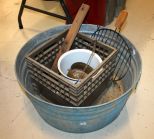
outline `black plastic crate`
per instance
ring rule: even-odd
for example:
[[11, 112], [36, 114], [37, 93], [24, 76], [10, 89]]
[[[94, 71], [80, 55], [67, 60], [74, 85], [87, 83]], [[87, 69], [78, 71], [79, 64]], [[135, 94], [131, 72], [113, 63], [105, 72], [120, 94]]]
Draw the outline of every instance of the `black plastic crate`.
[[[27, 64], [29, 70], [31, 74], [31, 78], [44, 88], [43, 90], [45, 90], [53, 97], [49, 97], [49, 99], [54, 99], [52, 100], [53, 102], [56, 98], [56, 102], [58, 102], [58, 104], [76, 106], [83, 106], [90, 105], [96, 98], [104, 90], [111, 80], [113, 73], [114, 73], [116, 61], [117, 51], [116, 49], [104, 44], [100, 42], [97, 42], [96, 45], [95, 53], [96, 53], [101, 57], [103, 62], [85, 78], [80, 82], [76, 84], [74, 84], [70, 82], [64, 77], [58, 73], [53, 72], [51, 69], [53, 63], [56, 55], [62, 45], [63, 42], [67, 33], [67, 31], [65, 31], [58, 35], [54, 38], [48, 40], [44, 43], [39, 46], [31, 52], [26, 56]], [[88, 49], [92, 51], [93, 49], [93, 44], [94, 40], [91, 38], [81, 33], [78, 33], [75, 39], [71, 49]]]

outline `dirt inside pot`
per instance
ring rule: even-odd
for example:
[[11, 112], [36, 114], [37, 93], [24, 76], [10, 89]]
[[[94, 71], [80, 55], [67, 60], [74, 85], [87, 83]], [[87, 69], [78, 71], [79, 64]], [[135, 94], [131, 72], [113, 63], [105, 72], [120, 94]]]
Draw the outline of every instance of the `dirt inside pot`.
[[116, 82], [112, 82], [112, 83], [109, 88], [106, 88], [105, 90], [97, 99], [92, 105], [102, 104], [113, 100], [119, 97], [124, 93], [124, 89], [123, 82], [122, 81], [118, 81]]
[[68, 71], [67, 76], [74, 79], [83, 79], [94, 69], [92, 67], [86, 64], [81, 62], [76, 62], [78, 63], [74, 63]]

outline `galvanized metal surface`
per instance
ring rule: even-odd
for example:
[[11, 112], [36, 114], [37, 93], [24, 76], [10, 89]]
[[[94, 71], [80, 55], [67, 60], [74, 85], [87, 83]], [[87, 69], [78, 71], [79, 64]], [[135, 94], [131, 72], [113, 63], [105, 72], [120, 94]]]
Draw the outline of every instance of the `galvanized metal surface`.
[[[131, 65], [129, 71], [122, 81], [123, 81], [124, 89], [125, 91], [123, 95], [116, 99], [104, 104], [92, 106], [84, 107], [69, 107], [56, 105], [52, 103], [50, 103], [46, 101], [41, 98], [37, 94], [32, 88], [32, 83], [31, 85], [29, 74], [26, 67], [25, 56], [28, 53], [39, 44], [50, 38], [55, 36], [58, 33], [68, 28], [68, 26], [61, 26], [49, 30], [42, 33], [36, 36], [27, 42], [20, 51], [17, 57], [15, 66], [16, 74], [18, 80], [21, 86], [24, 90], [36, 109], [37, 111], [44, 120], [51, 125], [56, 128], [67, 132], [82, 133], [94, 131], [102, 128], [113, 121], [120, 113], [127, 101], [132, 91], [137, 85], [141, 75], [141, 59], [137, 51], [131, 43], [126, 39], [126, 40], [133, 49], [133, 55]], [[92, 34], [97, 28], [97, 26], [93, 25], [83, 25], [80, 31], [85, 33], [88, 34]]]

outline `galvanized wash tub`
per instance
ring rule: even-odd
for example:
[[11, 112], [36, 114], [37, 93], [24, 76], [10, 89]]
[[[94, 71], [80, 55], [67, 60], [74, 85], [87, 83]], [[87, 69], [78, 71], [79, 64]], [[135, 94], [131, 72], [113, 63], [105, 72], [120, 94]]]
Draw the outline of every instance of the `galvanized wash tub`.
[[[123, 94], [118, 98], [111, 101], [107, 103], [91, 106], [85, 107], [74, 107], [62, 106], [58, 105], [48, 102], [39, 96], [37, 94], [32, 88], [32, 84], [30, 78], [26, 65], [25, 59], [25, 55], [31, 51], [33, 49], [39, 44], [52, 37], [56, 37], [54, 36], [69, 27], [64, 25], [64, 26], [57, 27], [44, 32], [34, 37], [25, 44], [22, 48], [18, 54], [16, 61], [15, 69], [16, 71], [16, 75], [19, 83], [22, 87], [33, 104], [39, 114], [45, 121], [51, 125], [56, 128], [67, 132], [80, 133], [91, 132], [102, 128], [113, 121], [120, 113], [127, 101], [130, 95], [137, 85], [141, 75], [141, 59], [138, 52], [137, 51], [131, 43], [126, 39], [127, 43], [128, 41], [129, 46], [133, 48], [132, 56], [132, 60], [129, 71], [122, 81], [123, 82], [124, 90], [125, 90]], [[97, 28], [97, 26], [93, 25], [83, 25], [80, 31], [89, 35], [93, 33]]]

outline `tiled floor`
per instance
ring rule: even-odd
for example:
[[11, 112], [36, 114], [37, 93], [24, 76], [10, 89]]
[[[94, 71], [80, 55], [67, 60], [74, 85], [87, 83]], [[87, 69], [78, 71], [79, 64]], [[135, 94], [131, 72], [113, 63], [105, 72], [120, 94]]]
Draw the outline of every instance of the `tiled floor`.
[[[106, 139], [117, 139], [121, 138], [130, 139], [149, 139], [153, 138], [154, 134], [154, 64], [154, 1], [150, 0], [146, 1], [142, 0], [128, 0], [127, 4], [127, 8], [129, 15], [126, 25], [121, 32], [134, 44], [141, 54], [143, 65], [142, 77], [136, 92], [132, 94], [120, 115], [112, 124], [98, 131], [86, 134], [71, 134], [60, 131], [50, 126], [43, 121], [37, 113], [29, 100], [22, 91], [16, 80], [14, 69], [14, 64], [17, 53], [23, 45], [26, 42], [35, 35], [54, 26], [63, 25], [65, 22], [61, 20], [27, 10], [26, 9], [23, 16], [24, 30], [18, 30], [17, 16], [21, 0], [10, 0], [12, 1], [1, 0], [0, 9], [0, 138], [3, 139], [51, 139], [99, 139], [105, 138]], [[62, 10], [56, 2], [44, 2], [40, 0], [32, 0], [27, 3], [39, 6], [43, 8], [63, 14]], [[114, 28], [112, 24], [110, 28]]]

